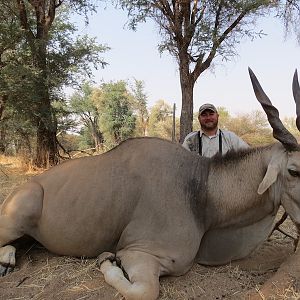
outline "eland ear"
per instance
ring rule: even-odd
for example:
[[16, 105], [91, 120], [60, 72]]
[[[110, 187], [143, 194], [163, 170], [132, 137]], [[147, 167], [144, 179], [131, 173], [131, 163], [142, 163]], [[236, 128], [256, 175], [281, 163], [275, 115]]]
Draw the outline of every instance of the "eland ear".
[[278, 177], [279, 170], [278, 166], [272, 165], [274, 164], [269, 164], [267, 171], [263, 179], [258, 188], [258, 194], [263, 194], [277, 179], [277, 175]]
[[283, 147], [279, 144], [275, 144], [273, 150], [272, 158], [271, 159], [268, 165], [267, 170], [264, 177], [259, 185], [257, 192], [261, 195], [262, 194], [274, 183], [276, 182], [279, 173], [282, 168], [285, 161], [287, 157], [286, 152]]

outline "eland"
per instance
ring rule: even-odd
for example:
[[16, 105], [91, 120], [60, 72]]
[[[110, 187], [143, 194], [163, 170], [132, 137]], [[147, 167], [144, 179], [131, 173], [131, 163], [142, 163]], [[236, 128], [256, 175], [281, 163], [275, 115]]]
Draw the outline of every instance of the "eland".
[[[272, 229], [276, 214], [281, 204], [295, 224], [300, 224], [300, 149], [296, 139], [281, 123], [278, 112], [264, 92], [253, 72], [249, 69], [251, 79], [255, 94], [267, 115], [274, 137], [280, 142], [268, 146], [244, 150], [208, 159], [187, 151], [180, 145], [157, 138], [143, 138], [129, 139], [110, 151], [98, 156], [75, 159], [54, 167], [35, 177], [10, 194], [1, 206], [0, 221], [0, 274], [5, 275], [12, 271], [15, 265], [15, 249], [10, 243], [24, 235], [31, 236], [51, 251], [60, 255], [98, 257], [98, 263], [106, 281], [116, 289], [128, 300], [153, 300], [159, 297], [159, 277], [166, 275], [180, 276], [185, 273], [197, 262], [208, 265], [219, 265], [245, 257], [266, 240]], [[300, 89], [296, 70], [293, 80], [293, 93], [296, 104], [297, 126], [300, 131]]]

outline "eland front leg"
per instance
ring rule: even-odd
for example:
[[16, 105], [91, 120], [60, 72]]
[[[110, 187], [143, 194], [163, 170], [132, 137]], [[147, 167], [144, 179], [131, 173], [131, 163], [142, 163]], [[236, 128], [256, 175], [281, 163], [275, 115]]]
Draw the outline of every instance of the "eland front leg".
[[126, 300], [154, 300], [158, 298], [159, 294], [159, 288], [160, 264], [158, 258], [145, 252], [125, 250], [121, 254], [118, 258], [123, 266], [121, 267], [114, 263], [109, 255], [108, 255], [106, 260], [103, 261], [103, 255], [99, 261], [100, 269], [104, 276], [106, 282], [112, 286], [124, 296]]
[[35, 227], [41, 215], [43, 203], [43, 188], [37, 183], [32, 182], [26, 184], [20, 189], [10, 195], [2, 204], [0, 210], [0, 276], [4, 276], [13, 270], [15, 265], [15, 253], [16, 249], [8, 244], [23, 236], [25, 234], [29, 234]]

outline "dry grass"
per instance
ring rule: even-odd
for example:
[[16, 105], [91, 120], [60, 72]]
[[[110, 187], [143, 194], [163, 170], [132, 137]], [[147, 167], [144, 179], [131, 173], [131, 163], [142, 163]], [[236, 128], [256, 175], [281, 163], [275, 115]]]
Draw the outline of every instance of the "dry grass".
[[260, 290], [258, 286], [255, 287], [255, 289], [261, 300], [298, 300], [300, 299], [300, 295], [299, 291], [297, 291], [292, 283], [286, 288], [283, 290], [278, 287], [277, 287], [276, 283], [273, 283], [274, 287], [274, 290], [273, 295], [271, 295], [265, 296]]
[[0, 172], [1, 174], [7, 177], [16, 173], [30, 176], [38, 174], [44, 171], [46, 169], [38, 168], [32, 164], [32, 162], [25, 159], [21, 156], [8, 156], [0, 155]]
[[0, 187], [1, 185], [0, 194], [0, 204], [4, 200], [6, 196], [16, 188], [16, 187], [25, 182], [32, 176], [36, 175], [44, 171], [43, 169], [39, 169], [35, 168], [29, 163], [24, 161], [22, 157], [12, 157], [0, 155]]
[[19, 273], [18, 280], [9, 280], [9, 275], [6, 280], [1, 283], [2, 288], [11, 289], [13, 293], [12, 299], [31, 299], [38, 300], [47, 298], [48, 296], [52, 299], [60, 299], [71, 298], [78, 299], [77, 296], [80, 297], [95, 293], [99, 290], [104, 288], [104, 284], [91, 284], [92, 280], [101, 276], [100, 270], [97, 266], [95, 259], [80, 259], [68, 257], [58, 257], [51, 254], [43, 248], [35, 246], [29, 253], [23, 255], [24, 260]]
[[16, 169], [20, 172], [25, 173], [30, 169], [30, 164], [26, 162], [25, 161], [22, 157], [16, 157], [0, 155], [0, 163], [1, 169], [5, 169], [1, 172], [6, 174], [5, 170], [9, 169]]

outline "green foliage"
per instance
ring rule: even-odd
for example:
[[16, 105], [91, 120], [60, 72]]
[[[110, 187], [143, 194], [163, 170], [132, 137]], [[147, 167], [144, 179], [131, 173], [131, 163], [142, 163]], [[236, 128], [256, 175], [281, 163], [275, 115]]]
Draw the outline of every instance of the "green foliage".
[[251, 146], [259, 146], [269, 144], [275, 141], [272, 136], [272, 131], [265, 115], [262, 111], [253, 111], [252, 113], [246, 114], [242, 114], [238, 116], [234, 117], [228, 116], [224, 119], [220, 116], [220, 124], [222, 124], [222, 128], [235, 132], [239, 136], [244, 140]]
[[200, 129], [200, 125], [198, 119], [198, 112], [194, 112], [193, 115], [193, 131], [198, 131]]
[[[92, 98], [92, 95], [94, 88], [87, 82], [82, 85], [81, 90], [74, 93], [71, 98], [69, 103], [72, 113], [75, 117], [79, 116], [79, 120], [78, 125], [80, 127], [84, 126], [84, 130], [82, 132], [84, 133], [87, 144], [91, 147], [95, 148], [96, 151], [99, 151], [101, 147], [103, 142], [103, 138], [102, 133], [99, 127], [99, 114]], [[88, 134], [93, 139], [91, 140], [87, 139]]]
[[109, 47], [97, 43], [95, 38], [91, 38], [86, 35], [82, 36], [75, 36], [76, 28], [69, 20], [70, 12], [68, 11], [63, 11], [58, 13], [50, 33], [50, 39], [48, 45], [48, 63], [49, 73], [52, 75], [49, 82], [53, 89], [60, 89], [66, 85], [73, 86], [78, 86], [78, 82], [84, 81], [86, 77], [92, 77], [92, 67], [98, 69], [99, 66], [104, 67], [106, 64], [100, 54], [109, 50]]
[[274, 6], [274, 1], [268, 0], [236, 1], [161, 1], [120, 0], [115, 2], [123, 9], [127, 9], [130, 17], [129, 26], [135, 31], [139, 22], [146, 22], [147, 18], [153, 19], [159, 25], [161, 40], [159, 44], [160, 51], [167, 51], [179, 59], [180, 64], [184, 50], [189, 54], [189, 61], [190, 67], [195, 67], [196, 63], [202, 64], [208, 58], [207, 64], [216, 54], [226, 59], [236, 54], [235, 50], [235, 46], [240, 40], [246, 36], [253, 38], [258, 34], [254, 26], [255, 17], [266, 12], [267, 9]]
[[279, 1], [277, 16], [281, 18], [284, 24], [285, 32], [287, 35], [293, 33], [296, 35], [299, 45], [300, 43], [300, 32], [299, 28], [300, 16], [300, 1], [298, 0], [288, 0], [284, 1]]
[[[82, 137], [81, 135], [71, 134], [65, 132], [59, 135], [58, 134], [58, 139], [61, 144], [63, 144], [65, 152], [62, 152], [62, 156], [66, 156], [66, 152], [68, 154], [72, 154], [73, 151], [81, 150], [80, 146], [82, 141]], [[87, 149], [87, 147], [82, 148], [85, 149]]]
[[91, 84], [87, 82], [84, 82], [81, 87], [79, 91], [76, 92], [71, 96], [70, 103], [69, 103], [72, 110], [74, 112], [82, 115], [83, 119], [86, 115], [89, 118], [96, 115], [97, 114], [97, 110], [93, 102], [91, 97], [93, 90], [93, 88]]
[[[76, 36], [76, 29], [69, 19], [71, 13], [78, 9], [80, 13], [86, 14], [88, 9], [94, 9], [93, 1], [62, 1], [56, 6], [55, 17], [46, 14], [47, 22], [38, 24], [38, 13], [42, 19], [42, 7], [37, 14], [33, 7], [28, 1], [24, 1], [25, 5], [26, 21], [22, 16], [19, 6], [15, 6], [15, 1], [9, 1], [0, 0], [0, 100], [0, 120], [4, 109], [13, 111], [11, 126], [1, 126], [6, 130], [0, 135], [13, 136], [11, 132], [16, 131], [17, 125], [20, 119], [25, 120], [27, 125], [23, 130], [28, 130], [27, 134], [33, 136], [32, 132], [37, 133], [40, 140], [49, 141], [49, 136], [41, 136], [48, 131], [55, 135], [57, 130], [66, 130], [72, 126], [72, 121], [68, 116], [68, 112], [63, 104], [65, 100], [63, 89], [67, 86], [78, 86], [78, 82], [87, 77], [92, 75], [92, 68], [103, 67], [105, 63], [100, 55], [107, 50], [107, 46], [97, 44], [94, 38], [86, 36]], [[50, 151], [54, 150], [55, 145], [49, 146]], [[47, 0], [47, 5], [53, 0]], [[36, 129], [42, 124], [43, 128]], [[32, 145], [36, 144], [34, 140]]]
[[283, 124], [289, 132], [293, 134], [296, 139], [297, 139], [298, 143], [300, 142], [300, 133], [296, 126], [296, 122], [295, 118], [291, 117], [287, 117], [283, 119]]
[[80, 138], [78, 146], [78, 150], [94, 149], [95, 147], [95, 142], [92, 135], [91, 131], [89, 127], [84, 126], [84, 127], [81, 128], [79, 132], [79, 136]]
[[134, 135], [137, 136], [144, 136], [146, 135], [149, 119], [149, 114], [147, 108], [147, 96], [144, 91], [144, 82], [136, 79], [134, 79], [134, 85], [131, 90], [133, 98], [132, 97], [134, 113], [136, 117], [136, 126]]
[[228, 123], [230, 118], [231, 118], [230, 114], [226, 108], [224, 107], [218, 107], [217, 110], [218, 110], [219, 118], [219, 124], [222, 128], [224, 123], [224, 127], [226, 123]]
[[122, 81], [106, 83], [101, 85], [100, 89], [94, 91], [92, 98], [99, 113], [99, 123], [103, 133], [106, 145], [110, 148], [118, 144], [132, 135], [134, 131], [136, 118], [133, 113], [132, 100], [132, 95], [128, 91], [126, 83]]
[[[172, 108], [170, 105], [163, 100], [158, 100], [155, 104], [151, 109], [150, 111], [149, 120], [148, 135], [151, 136], [159, 137], [171, 140], [172, 136], [173, 117]], [[179, 136], [178, 137], [179, 131], [179, 121], [180, 120], [176, 119], [175, 132], [177, 133], [176, 140], [178, 140]]]
[[[14, 111], [11, 107], [7, 107], [2, 117], [0, 124], [0, 146], [2, 153], [9, 155], [14, 155], [18, 153], [26, 154], [30, 157], [34, 156], [35, 152], [34, 151], [35, 140], [34, 139], [35, 133], [34, 129], [31, 125], [31, 122], [24, 116], [19, 115], [19, 112]], [[16, 119], [18, 120], [16, 123]]]

